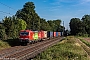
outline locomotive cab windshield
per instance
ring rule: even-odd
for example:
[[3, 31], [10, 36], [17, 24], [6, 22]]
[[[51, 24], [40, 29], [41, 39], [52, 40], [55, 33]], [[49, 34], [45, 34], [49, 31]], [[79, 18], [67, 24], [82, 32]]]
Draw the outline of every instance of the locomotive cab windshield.
[[29, 32], [21, 32], [20, 35], [24, 36], [29, 35]]

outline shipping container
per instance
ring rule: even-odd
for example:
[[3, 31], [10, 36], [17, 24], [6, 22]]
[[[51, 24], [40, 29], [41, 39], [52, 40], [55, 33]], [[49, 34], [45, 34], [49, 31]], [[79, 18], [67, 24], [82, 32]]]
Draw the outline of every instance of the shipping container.
[[56, 37], [56, 32], [53, 32], [54, 37]]
[[58, 36], [61, 36], [61, 32], [58, 32]]
[[45, 38], [44, 37], [44, 31], [41, 31], [41, 39]]
[[58, 37], [58, 32], [56, 32], [56, 37]]
[[61, 36], [63, 36], [63, 32], [61, 32]]
[[43, 33], [40, 31], [38, 33], [38, 39], [41, 40], [42, 38], [41, 34]]
[[44, 37], [42, 38], [46, 39], [47, 37], [47, 31], [44, 31]]
[[35, 40], [39, 40], [38, 35], [38, 31], [33, 31], [34, 33], [33, 37], [34, 39]]
[[38, 35], [39, 40], [42, 40], [44, 37], [44, 31], [40, 31], [39, 30]]
[[53, 32], [49, 31], [47, 33], [47, 38], [53, 38]]

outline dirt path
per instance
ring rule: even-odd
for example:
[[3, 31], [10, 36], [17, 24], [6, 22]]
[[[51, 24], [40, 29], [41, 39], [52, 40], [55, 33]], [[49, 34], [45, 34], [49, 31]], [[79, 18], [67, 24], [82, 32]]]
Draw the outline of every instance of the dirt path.
[[85, 40], [89, 42], [90, 42], [90, 38], [82, 38]]
[[[90, 48], [85, 44], [81, 41], [79, 41], [81, 40], [76, 38], [77, 42], [81, 45], [83, 49], [87, 54], [89, 57], [90, 59]], [[86, 41], [86, 38], [85, 39]], [[90, 39], [90, 38], [89, 37], [89, 39]], [[88, 40], [87, 39], [87, 41], [88, 41]], [[90, 40], [89, 41], [90, 43]]]

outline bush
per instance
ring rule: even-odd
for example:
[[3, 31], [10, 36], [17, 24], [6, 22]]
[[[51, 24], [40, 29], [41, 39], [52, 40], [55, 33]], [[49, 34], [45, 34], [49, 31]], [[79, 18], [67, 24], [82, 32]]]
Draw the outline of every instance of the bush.
[[0, 49], [3, 49], [11, 47], [10, 46], [8, 43], [1, 40], [0, 43]]
[[5, 32], [5, 29], [0, 29], [0, 39], [2, 40], [6, 40], [7, 38], [7, 36]]
[[90, 34], [78, 33], [77, 36], [88, 37], [89, 35]]

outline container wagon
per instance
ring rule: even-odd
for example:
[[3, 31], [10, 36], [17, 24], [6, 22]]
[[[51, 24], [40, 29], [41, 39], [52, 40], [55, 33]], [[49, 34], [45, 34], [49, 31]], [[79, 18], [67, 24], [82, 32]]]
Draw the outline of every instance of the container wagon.
[[53, 37], [56, 37], [56, 32], [53, 32]]
[[32, 31], [34, 32], [33, 39], [34, 37], [34, 41], [35, 41], [39, 40], [38, 31]]
[[56, 37], [58, 37], [58, 32], [56, 32]]
[[58, 36], [60, 37], [61, 36], [61, 32], [58, 32]]
[[47, 38], [50, 38], [48, 39], [53, 38], [53, 32], [49, 31], [47, 33]]
[[38, 31], [38, 35], [39, 41], [43, 40], [44, 36], [44, 31]]
[[43, 39], [41, 40], [46, 40], [47, 38], [47, 31], [43, 31], [44, 33]]

